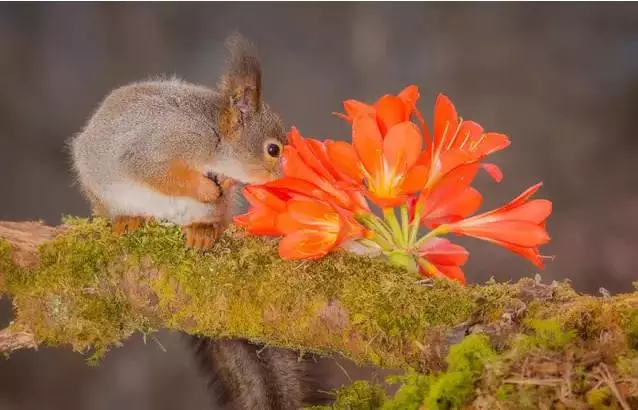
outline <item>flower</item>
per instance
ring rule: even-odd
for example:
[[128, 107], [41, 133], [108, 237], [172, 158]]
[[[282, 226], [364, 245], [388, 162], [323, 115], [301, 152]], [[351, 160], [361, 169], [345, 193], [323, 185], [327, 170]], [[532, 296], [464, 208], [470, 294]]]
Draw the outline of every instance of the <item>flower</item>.
[[384, 139], [374, 117], [361, 115], [354, 119], [352, 129], [353, 135], [351, 144], [344, 142], [331, 142], [327, 144], [328, 157], [336, 168], [354, 182], [354, 187], [360, 189], [364, 188], [368, 197], [383, 208], [389, 208], [405, 202], [411, 194], [421, 189], [424, 184], [427, 169], [423, 166], [415, 166], [422, 148], [422, 136], [414, 123], [405, 120], [391, 127]]
[[457, 167], [444, 176], [431, 190], [422, 191], [418, 197], [413, 197], [409, 203], [411, 219], [418, 213], [422, 224], [431, 229], [441, 224], [455, 222], [471, 215], [478, 210], [482, 201], [482, 195], [475, 189], [470, 186], [479, 169], [479, 163], [468, 163]]
[[418, 262], [421, 272], [427, 276], [444, 277], [457, 281], [463, 284], [465, 283], [465, 276], [460, 267], [467, 262], [469, 254], [467, 250], [461, 246], [451, 243], [449, 240], [441, 238], [434, 238], [424, 243], [419, 249], [417, 253], [418, 257]]
[[361, 193], [339, 187], [347, 181], [346, 176], [341, 173], [331, 164], [326, 150], [325, 143], [309, 138], [304, 138], [294, 126], [288, 136], [290, 144], [284, 147], [282, 162], [284, 174], [283, 178], [264, 185], [273, 188], [283, 189], [310, 197], [333, 201], [341, 207], [352, 211], [361, 210], [368, 211], [369, 207]]
[[[428, 178], [427, 187], [431, 187], [448, 172], [456, 167], [465, 163], [478, 162], [488, 155], [501, 150], [510, 145], [509, 139], [506, 135], [492, 132], [485, 133], [482, 127], [474, 121], [466, 121], [460, 118], [452, 102], [444, 94], [439, 94], [435, 102], [433, 136], [432, 140], [426, 139], [426, 150], [420, 157], [418, 163], [428, 167]], [[497, 183], [502, 179], [502, 171], [494, 164], [480, 164]], [[427, 129], [421, 116], [417, 113], [425, 134]]]
[[420, 97], [419, 91], [417, 85], [410, 85], [402, 90], [398, 95], [385, 94], [381, 97], [372, 105], [370, 105], [354, 99], [347, 100], [343, 103], [346, 114], [335, 113], [340, 117], [348, 121], [353, 122], [355, 118], [361, 115], [368, 115], [374, 117], [383, 137], [395, 125], [409, 120], [415, 109], [417, 101]]
[[284, 193], [277, 193], [262, 186], [254, 185], [244, 187], [243, 194], [251, 206], [251, 208], [246, 214], [240, 215], [234, 217], [234, 223], [239, 226], [245, 228], [249, 234], [267, 236], [278, 236], [282, 234], [276, 226], [276, 220], [278, 215], [286, 211], [286, 201], [289, 197]]
[[528, 201], [540, 187], [543, 183], [538, 183], [525, 191], [507, 204], [497, 209], [449, 224], [440, 225], [437, 230], [485, 240], [506, 248], [524, 257], [539, 267], [543, 267], [542, 258], [538, 251], [538, 246], [548, 243], [550, 238], [546, 230], [545, 223], [552, 210], [552, 204], [550, 200], [538, 199]]
[[[482, 162], [486, 156], [505, 148], [511, 143], [504, 134], [487, 132], [477, 123], [459, 118], [454, 105], [442, 93], [436, 99], [432, 138], [416, 105], [420, 94], [416, 86], [408, 86], [397, 95], [386, 94], [371, 105], [355, 100], [344, 101], [345, 114], [338, 114], [352, 124], [352, 142], [304, 138], [294, 126], [288, 135], [289, 143], [282, 151], [283, 177], [260, 185], [249, 185], [243, 191], [252, 208], [245, 214], [235, 217], [235, 222], [253, 235], [280, 236], [279, 255], [284, 260], [318, 259], [337, 249], [356, 251], [361, 254], [383, 254], [391, 264], [405, 268], [407, 272], [451, 279], [464, 285], [465, 277], [462, 268], [469, 256], [466, 249], [440, 237], [450, 233], [482, 239], [511, 250], [542, 268], [543, 260], [538, 248], [550, 240], [544, 224], [552, 211], [552, 202], [541, 199], [529, 200], [542, 184], [537, 184], [500, 208], [473, 216], [482, 203], [482, 195], [471, 186], [479, 170], [484, 168], [498, 183], [502, 178], [502, 172], [496, 165]], [[372, 213], [366, 197], [384, 209], [381, 217]], [[422, 225], [431, 230], [423, 236], [418, 236]], [[422, 131], [410, 120], [414, 113]], [[400, 206], [399, 218], [393, 208]]]
[[279, 255], [284, 260], [307, 259], [316, 259], [324, 256], [344, 242], [364, 237], [367, 233], [349, 214], [326, 202], [310, 198], [296, 198], [287, 202], [286, 211], [278, 216], [276, 222], [277, 229], [285, 236], [279, 243]]

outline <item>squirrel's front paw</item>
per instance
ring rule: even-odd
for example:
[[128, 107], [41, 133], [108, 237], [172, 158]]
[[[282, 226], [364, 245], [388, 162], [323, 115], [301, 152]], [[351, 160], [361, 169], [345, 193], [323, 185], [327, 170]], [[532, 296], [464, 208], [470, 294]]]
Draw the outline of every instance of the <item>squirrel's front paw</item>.
[[201, 202], [215, 202], [224, 195], [224, 192], [229, 190], [235, 183], [235, 181], [224, 176], [211, 173], [204, 176], [198, 187], [198, 196]]
[[149, 218], [136, 216], [138, 217], [126, 216], [119, 216], [114, 219], [112, 225], [112, 232], [117, 235], [120, 235], [133, 232], [139, 229], [144, 224], [149, 221]]
[[221, 224], [215, 223], [195, 223], [182, 227], [182, 230], [185, 236], [185, 243], [187, 247], [196, 249], [205, 250], [212, 248], [215, 243], [220, 237], [224, 230], [224, 228]]

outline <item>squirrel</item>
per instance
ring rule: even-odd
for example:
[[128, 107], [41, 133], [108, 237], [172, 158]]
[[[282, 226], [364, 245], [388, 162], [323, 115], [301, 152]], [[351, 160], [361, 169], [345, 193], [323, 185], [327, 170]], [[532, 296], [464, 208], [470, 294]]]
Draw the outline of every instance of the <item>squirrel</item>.
[[231, 220], [236, 183], [262, 183], [279, 177], [281, 173], [281, 155], [287, 138], [281, 118], [261, 99], [261, 69], [252, 44], [238, 34], [228, 38], [227, 45], [231, 52], [230, 67], [220, 79], [216, 90], [175, 79], [137, 82], [116, 89], [107, 95], [83, 129], [70, 143], [73, 167], [76, 179], [91, 205], [93, 215], [112, 219], [113, 232], [120, 234], [134, 231], [151, 219], [163, 220], [182, 226], [187, 247], [209, 250]]
[[[151, 219], [167, 221], [182, 226], [187, 247], [209, 251], [231, 220], [237, 183], [262, 183], [282, 176], [281, 157], [287, 137], [282, 120], [262, 99], [261, 70], [253, 45], [237, 33], [226, 41], [231, 54], [229, 67], [214, 89], [176, 79], [152, 80], [134, 83], [116, 89], [106, 96], [80, 133], [73, 137], [70, 143], [73, 166], [77, 181], [91, 205], [93, 215], [111, 219], [113, 233], [124, 234], [134, 231]], [[312, 357], [300, 359], [297, 352], [260, 346], [241, 339], [213, 339], [186, 335], [194, 357], [207, 381], [212, 400], [219, 406], [232, 409], [295, 410], [306, 405], [324, 404], [331, 398], [321, 392], [318, 379], [312, 376]]]

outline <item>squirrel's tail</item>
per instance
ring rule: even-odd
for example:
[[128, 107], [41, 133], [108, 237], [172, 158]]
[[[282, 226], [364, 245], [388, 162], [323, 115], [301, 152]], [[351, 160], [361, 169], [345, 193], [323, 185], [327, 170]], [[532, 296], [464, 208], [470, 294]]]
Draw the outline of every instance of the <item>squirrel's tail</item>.
[[247, 409], [276, 410], [296, 410], [306, 406], [327, 404], [335, 398], [321, 390], [319, 380], [312, 376], [313, 357], [300, 358], [299, 354], [289, 350], [259, 346], [240, 339], [217, 340], [187, 335], [199, 367], [206, 380], [213, 403], [218, 408], [242, 410]]

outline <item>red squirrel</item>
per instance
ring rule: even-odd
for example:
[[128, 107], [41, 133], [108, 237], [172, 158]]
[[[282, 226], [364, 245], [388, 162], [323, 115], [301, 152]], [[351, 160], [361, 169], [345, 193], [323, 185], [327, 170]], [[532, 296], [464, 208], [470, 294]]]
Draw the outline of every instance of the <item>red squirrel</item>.
[[182, 225], [188, 247], [209, 249], [230, 221], [235, 194], [234, 183], [259, 183], [274, 179], [281, 175], [280, 158], [287, 138], [281, 118], [261, 99], [261, 68], [253, 48], [242, 36], [234, 35], [227, 41], [231, 51], [230, 68], [220, 79], [216, 90], [174, 79], [138, 82], [113, 90], [103, 101], [83, 129], [71, 142], [73, 166], [78, 182], [89, 201], [94, 215], [112, 219], [114, 233], [132, 232], [150, 218]]

